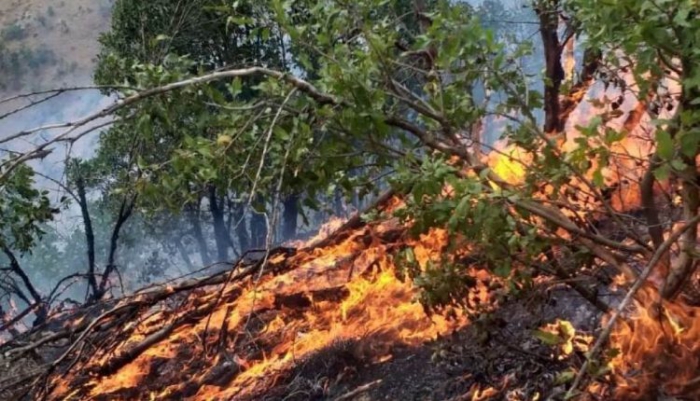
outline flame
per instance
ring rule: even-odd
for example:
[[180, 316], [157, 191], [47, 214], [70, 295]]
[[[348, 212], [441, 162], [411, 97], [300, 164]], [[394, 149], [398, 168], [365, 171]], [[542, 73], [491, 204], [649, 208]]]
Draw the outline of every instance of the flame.
[[[591, 192], [590, 184], [594, 183], [594, 176], [599, 168], [605, 187], [617, 187], [609, 201], [612, 210], [620, 212], [629, 211], [641, 207], [640, 183], [649, 166], [648, 161], [649, 157], [655, 150], [655, 125], [647, 111], [649, 104], [639, 100], [636, 93], [613, 86], [608, 87], [599, 81], [590, 87], [583, 98], [567, 119], [564, 135], [555, 141], [560, 152], [564, 156], [581, 148], [582, 128], [590, 125], [595, 116], [607, 115], [605, 123], [597, 129], [601, 136], [593, 136], [587, 139], [587, 146], [605, 148], [610, 155], [603, 161], [608, 164], [600, 169], [598, 160], [592, 159], [590, 168], [580, 176], [573, 176], [564, 190], [568, 189], [578, 194], [581, 198], [569, 201], [580, 217], [600, 207], [598, 200], [582, 194], [582, 189], [587, 193]], [[485, 156], [487, 165], [504, 180], [512, 185], [518, 185], [523, 183], [528, 173], [528, 167], [532, 162], [532, 155], [526, 151], [504, 141], [499, 141], [494, 146], [494, 151]], [[670, 98], [680, 93], [681, 89], [677, 80], [673, 76], [659, 82], [660, 91]], [[661, 121], [670, 121], [676, 112], [677, 104], [671, 101], [670, 107], [661, 107], [657, 119]], [[603, 142], [606, 130], [622, 134], [622, 138], [610, 144]], [[629, 73], [619, 73], [627, 88], [637, 87], [634, 76]], [[668, 183], [660, 183], [653, 189], [658, 193], [669, 189]], [[581, 93], [575, 93], [571, 96], [581, 96]], [[564, 210], [564, 214], [570, 214], [570, 210]]]
[[509, 184], [514, 185], [522, 183], [526, 176], [526, 169], [531, 157], [523, 150], [513, 145], [509, 145], [499, 142], [496, 146], [496, 151], [488, 154], [487, 161], [490, 168], [504, 180]]
[[499, 391], [492, 387], [487, 387], [482, 389], [478, 384], [472, 386], [470, 392], [471, 396], [470, 401], [486, 401], [499, 394]]
[[318, 231], [316, 235], [306, 240], [293, 240], [289, 241], [284, 245], [290, 247], [301, 248], [309, 244], [315, 243], [324, 239], [329, 235], [334, 232], [342, 226], [347, 220], [336, 216], [332, 216], [329, 220], [322, 224]]
[[[254, 279], [223, 288], [222, 302], [216, 303], [221, 288], [203, 291], [187, 299], [180, 311], [169, 314], [156, 309], [132, 326], [125, 326], [122, 330], [131, 333], [128, 340], [118, 345], [115, 351], [95, 354], [88, 359], [81, 371], [92, 372], [86, 386], [91, 397], [108, 395], [112, 399], [133, 399], [133, 394], [148, 394], [153, 399], [231, 399], [243, 394], [255, 394], [263, 384], [269, 387], [312, 359], [320, 352], [327, 352], [342, 344], [353, 344], [351, 353], [365, 363], [379, 363], [392, 359], [393, 348], [417, 346], [465, 325], [468, 321], [462, 316], [427, 315], [416, 299], [416, 290], [412, 284], [396, 279], [391, 249], [395, 244], [381, 239], [383, 235], [402, 229], [395, 220], [388, 220], [374, 226], [357, 230], [340, 242], [294, 255], [288, 262], [298, 266], [283, 274], [265, 275], [258, 281]], [[99, 373], [119, 356], [138, 345], [186, 311], [196, 308], [207, 310], [207, 305], [215, 307], [198, 321], [184, 325], [125, 365], [108, 374]], [[447, 241], [447, 232], [434, 230], [417, 240], [407, 242], [401, 235], [398, 243], [414, 247], [417, 259], [423, 266], [430, 260], [437, 261]], [[62, 399], [74, 389], [70, 384], [81, 372], [75, 372], [65, 377], [56, 379], [51, 399]], [[230, 380], [223, 384], [211, 384], [211, 378], [225, 373], [230, 372]], [[336, 218], [323, 231], [329, 232], [344, 222]], [[487, 399], [490, 390], [484, 389], [476, 393], [474, 399]], [[322, 232], [307, 242], [312, 243], [325, 236]], [[166, 382], [155, 384], [163, 376], [173, 376]], [[195, 389], [188, 389], [184, 382], [197, 383]], [[401, 201], [393, 200], [390, 207], [398, 207]], [[149, 390], [144, 393], [135, 392], [140, 388]]]
[[[598, 374], [607, 374], [615, 383], [615, 393], [612, 399], [629, 400], [660, 399], [666, 397], [682, 397], [686, 399], [700, 399], [700, 328], [699, 309], [679, 301], [673, 302], [661, 301], [658, 291], [664, 278], [656, 274], [649, 279], [647, 286], [638, 293], [635, 306], [615, 327], [610, 339], [610, 348], [619, 351], [616, 355], [606, 355], [608, 374], [605, 369], [598, 369]], [[589, 145], [606, 147], [609, 154], [606, 167], [600, 169], [605, 186], [616, 186], [608, 205], [616, 212], [627, 212], [642, 207], [640, 182], [649, 168], [648, 159], [654, 151], [654, 126], [645, 102], [640, 102], [634, 94], [612, 87], [608, 88], [599, 83], [591, 87], [584, 101], [574, 110], [567, 122], [566, 139], [559, 147], [563, 153], [577, 151], [582, 134], [578, 127], [589, 125], [593, 117], [611, 111], [610, 104], [615, 100], [620, 111], [599, 130], [609, 129], [624, 134], [620, 140], [611, 144], [601, 144], [599, 137], [588, 138]], [[507, 182], [513, 185], [523, 184], [528, 172], [527, 168], [532, 156], [514, 146], [498, 143], [495, 152], [488, 155], [488, 165]], [[577, 192], [578, 199], [567, 199], [567, 203], [575, 209], [579, 217], [601, 209], [600, 203], [589, 196], [583, 197]], [[597, 162], [593, 159], [590, 168], [580, 177], [573, 177], [567, 187], [574, 189], [589, 189], [584, 180], [591, 181], [598, 167]], [[585, 353], [593, 338], [587, 337], [578, 345], [568, 340], [561, 342], [561, 354], [568, 355], [578, 346]], [[672, 96], [680, 92], [679, 84], [671, 78], [660, 84]], [[670, 107], [662, 107], [658, 120], [671, 120], [678, 105], [672, 103]], [[617, 291], [629, 284], [622, 274], [613, 279], [612, 290]], [[561, 330], [562, 326], [558, 323], [541, 328], [547, 332], [565, 337]], [[668, 182], [656, 183], [654, 190], [657, 195], [663, 191], [673, 192]], [[600, 393], [601, 382], [594, 382], [588, 389], [591, 394]], [[637, 86], [630, 74], [623, 74], [627, 88]], [[673, 202], [677, 208], [679, 203], [676, 197]], [[571, 217], [571, 210], [562, 210]]]
[[677, 302], [663, 302], [662, 313], [656, 313], [660, 295], [650, 285], [639, 292], [632, 315], [617, 324], [611, 336], [611, 348], [620, 351], [609, 363], [617, 384], [616, 399], [625, 399], [636, 400], [647, 399], [651, 395], [677, 397], [688, 399], [699, 399], [700, 393], [700, 321], [697, 317], [700, 309]]

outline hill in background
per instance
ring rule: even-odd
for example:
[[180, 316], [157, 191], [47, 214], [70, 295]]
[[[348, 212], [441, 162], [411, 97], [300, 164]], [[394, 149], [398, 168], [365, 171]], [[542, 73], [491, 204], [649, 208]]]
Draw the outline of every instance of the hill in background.
[[26, 92], [59, 87], [90, 84], [92, 80], [92, 73], [99, 49], [98, 35], [108, 28], [113, 0], [72, 0], [68, 1], [34, 0], [11, 0], [0, 3], [0, 70], [4, 72], [0, 77], [0, 95], [4, 97], [20, 92]]

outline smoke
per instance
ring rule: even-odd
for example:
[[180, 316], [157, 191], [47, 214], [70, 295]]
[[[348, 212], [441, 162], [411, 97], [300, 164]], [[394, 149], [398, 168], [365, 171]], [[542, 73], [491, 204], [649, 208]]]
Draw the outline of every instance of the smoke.
[[[0, 84], [0, 139], [24, 131], [71, 121], [105, 106], [112, 101], [97, 90], [67, 91], [59, 95], [39, 92], [63, 88], [91, 86], [95, 58], [99, 49], [98, 36], [109, 24], [112, 0], [77, 0], [61, 3], [42, 0], [31, 0], [18, 7], [8, 2], [0, 6], [0, 65], [3, 71]], [[69, 209], [61, 211], [54, 222], [45, 227], [46, 234], [31, 254], [21, 255], [20, 262], [35, 286], [44, 294], [48, 294], [60, 278], [56, 264], [70, 266], [70, 270], [59, 273], [68, 275], [85, 271], [84, 253], [80, 255], [82, 260], [70, 256], [76, 243], [75, 231], [80, 225], [79, 214], [73, 204]], [[29, 161], [37, 173], [37, 188], [48, 191], [52, 203], [57, 204], [66, 193], [60, 183], [65, 184], [65, 161], [68, 156], [86, 158], [93, 156], [98, 135], [94, 134], [72, 145], [58, 145], [45, 159]], [[19, 152], [34, 148], [61, 133], [62, 129], [44, 129], [0, 146], [0, 159], [6, 159]], [[7, 300], [3, 294], [2, 305], [8, 310]]]

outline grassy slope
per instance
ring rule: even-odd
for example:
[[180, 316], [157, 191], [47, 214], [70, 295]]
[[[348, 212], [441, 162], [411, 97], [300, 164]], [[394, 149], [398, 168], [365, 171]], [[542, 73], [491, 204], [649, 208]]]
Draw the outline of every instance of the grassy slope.
[[112, 0], [7, 0], [0, 2], [0, 41], [4, 47], [2, 56], [5, 60], [0, 66], [3, 72], [0, 82], [0, 95], [9, 95], [15, 92], [91, 83], [95, 59], [99, 49], [97, 39], [100, 33], [109, 27], [109, 22]]

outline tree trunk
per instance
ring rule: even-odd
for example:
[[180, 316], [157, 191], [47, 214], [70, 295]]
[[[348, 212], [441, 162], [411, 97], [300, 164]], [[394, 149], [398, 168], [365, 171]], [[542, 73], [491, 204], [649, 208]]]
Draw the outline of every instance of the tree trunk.
[[177, 250], [180, 255], [181, 258], [184, 262], [187, 267], [188, 271], [192, 271], [193, 269], [193, 265], [188, 253], [182, 242], [182, 238], [180, 237], [175, 237], [175, 239], [173, 240]]
[[116, 252], [118, 248], [118, 240], [123, 226], [132, 214], [136, 199], [136, 195], [130, 199], [126, 196], [122, 201], [112, 233], [110, 240], [110, 245], [106, 267], [101, 279], [98, 291], [94, 295], [93, 301], [97, 301], [103, 298], [106, 292], [107, 283], [111, 274], [113, 273], [116, 268]]
[[339, 190], [336, 190], [334, 195], [333, 204], [334, 205], [333, 210], [333, 214], [339, 217], [344, 217], [345, 215], [342, 194]]
[[[676, 297], [688, 282], [697, 268], [697, 259], [696, 254], [698, 235], [698, 222], [693, 227], [686, 231], [680, 238], [680, 254], [678, 259], [671, 269], [662, 289], [662, 295], [667, 299], [672, 299]], [[696, 161], [700, 150], [696, 145], [696, 149], [682, 149], [681, 157], [687, 168], [677, 174], [682, 186], [680, 195], [683, 203], [683, 220], [689, 221], [697, 216], [700, 208], [700, 190], [698, 186], [700, 178]], [[685, 88], [679, 109], [679, 113], [687, 112], [696, 115], [698, 106], [693, 103], [694, 99], [700, 98], [700, 90], [695, 89], [689, 90]], [[680, 129], [686, 132], [691, 132], [697, 129], [697, 123], [691, 122], [692, 126], [684, 126], [683, 120], [679, 116], [675, 122]], [[684, 61], [683, 66], [684, 76], [694, 76], [695, 67]]]
[[84, 226], [86, 241], [88, 261], [88, 268], [87, 277], [88, 283], [93, 294], [98, 293], [98, 285], [95, 273], [95, 242], [94, 233], [86, 197], [85, 184], [82, 178], [78, 178], [76, 184], [78, 195], [78, 199]]
[[36, 318], [33, 325], [37, 326], [44, 323], [48, 316], [48, 308], [41, 296], [34, 286], [29, 278], [21, 267], [17, 259], [12, 251], [7, 246], [3, 245], [2, 248], [3, 253], [6, 255], [10, 262], [10, 270], [20, 278], [32, 298], [33, 302], [37, 305], [35, 314]]
[[231, 210], [231, 216], [233, 220], [230, 222], [229, 227], [234, 226], [228, 230], [234, 229], [236, 235], [241, 253], [242, 254], [251, 248], [251, 242], [250, 233], [249, 233], [245, 216], [245, 210], [244, 205], [234, 202], [230, 202], [229, 207]]
[[546, 79], [544, 91], [544, 109], [545, 113], [544, 132], [550, 135], [555, 135], [560, 133], [563, 129], [559, 113], [560, 106], [559, 101], [560, 87], [565, 75], [561, 62], [562, 49], [558, 35], [559, 19], [558, 9], [559, 1], [541, 0], [536, 3], [535, 11], [537, 12], [540, 23], [540, 31], [544, 49], [545, 57], [545, 69]]
[[209, 205], [212, 218], [212, 222], [214, 231], [215, 241], [217, 249], [217, 258], [216, 262], [224, 262], [228, 260], [228, 248], [231, 241], [226, 228], [223, 204], [223, 200], [222, 197], [217, 195], [215, 187], [210, 185], [208, 189], [209, 195]]
[[265, 217], [263, 213], [265, 209], [264, 205], [264, 201], [261, 196], [255, 198], [255, 203], [259, 206], [253, 212], [250, 223], [252, 246], [254, 248], [261, 248], [264, 246], [267, 235], [267, 225]]
[[204, 237], [201, 225], [200, 209], [201, 199], [200, 199], [190, 212], [189, 220], [192, 226], [192, 234], [194, 238], [198, 245], [200, 257], [204, 265], [209, 265], [212, 263], [207, 244], [205, 237]]
[[284, 209], [283, 213], [282, 234], [282, 240], [288, 240], [294, 238], [297, 232], [297, 224], [299, 212], [299, 195], [289, 195], [283, 202]]

